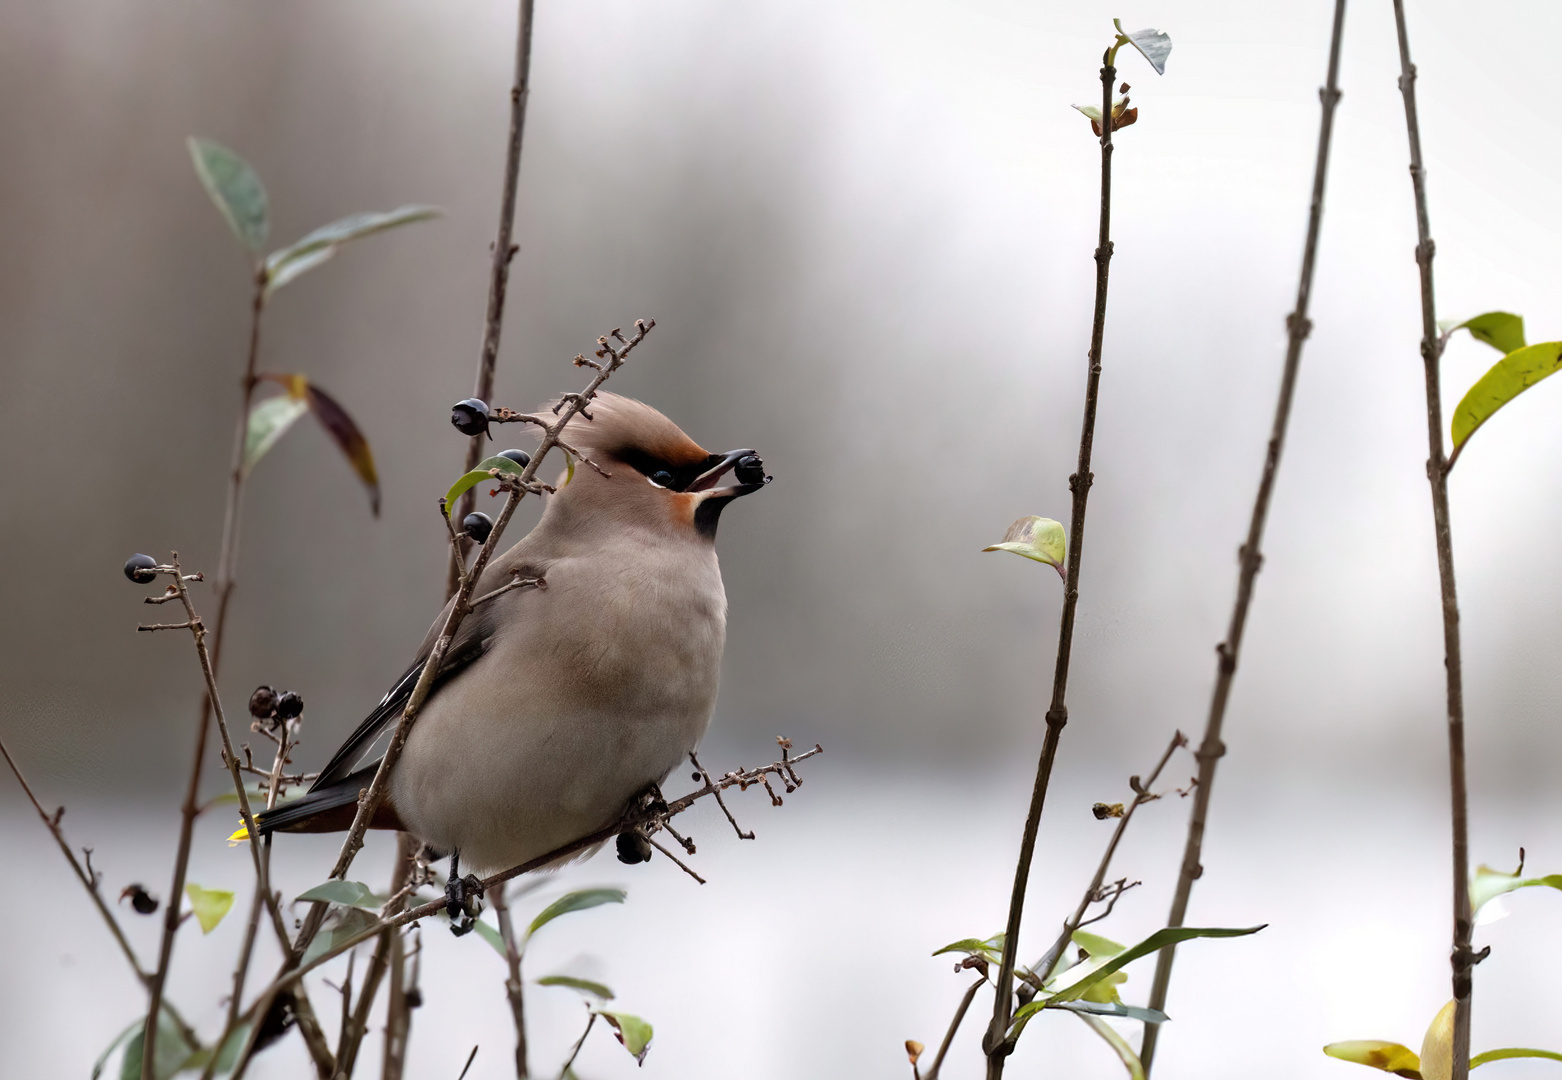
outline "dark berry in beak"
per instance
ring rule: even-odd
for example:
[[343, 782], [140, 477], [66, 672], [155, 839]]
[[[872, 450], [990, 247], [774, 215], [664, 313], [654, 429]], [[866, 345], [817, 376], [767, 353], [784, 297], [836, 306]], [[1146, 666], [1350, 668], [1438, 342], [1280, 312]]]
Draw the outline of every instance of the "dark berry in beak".
[[474, 512], [467, 515], [463, 521], [463, 531], [466, 536], [478, 544], [484, 544], [490, 535], [493, 527], [493, 522], [488, 515], [481, 512]]
[[133, 908], [138, 914], [147, 915], [155, 913], [159, 906], [159, 901], [148, 893], [142, 884], [136, 883], [128, 886], [122, 891], [120, 898], [122, 900], [129, 898]]
[[451, 422], [463, 435], [474, 436], [488, 434], [489, 424], [489, 410], [487, 404], [479, 399], [473, 398], [462, 400], [451, 407]]
[[741, 485], [764, 484], [769, 478], [765, 475], [763, 461], [757, 456], [751, 454], [739, 459], [734, 469], [734, 477]]
[[146, 554], [135, 554], [126, 561], [124, 568], [124, 572], [127, 578], [136, 584], [146, 584], [152, 582], [156, 576], [154, 569], [158, 564], [156, 560]]

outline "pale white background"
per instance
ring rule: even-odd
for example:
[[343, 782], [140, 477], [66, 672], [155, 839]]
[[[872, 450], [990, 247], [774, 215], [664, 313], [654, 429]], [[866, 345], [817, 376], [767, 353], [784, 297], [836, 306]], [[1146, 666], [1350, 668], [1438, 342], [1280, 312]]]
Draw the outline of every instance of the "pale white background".
[[[1272, 402], [1300, 253], [1331, 4], [747, 3], [540, 3], [516, 271], [498, 398], [523, 406], [576, 384], [567, 360], [605, 329], [650, 314], [661, 324], [616, 385], [663, 408], [707, 446], [758, 445], [779, 482], [728, 515], [720, 544], [733, 608], [727, 670], [707, 764], [757, 763], [778, 731], [829, 750], [781, 812], [745, 798], [759, 841], [740, 845], [711, 814], [697, 824], [703, 889], [660, 862], [629, 869], [603, 857], [547, 885], [624, 883], [631, 903], [572, 917], [540, 937], [530, 971], [594, 971], [658, 1027], [642, 1076], [904, 1076], [903, 1039], [935, 1043], [962, 986], [932, 948], [1000, 927], [1051, 668], [1059, 590], [1044, 568], [977, 552], [1020, 513], [1065, 517], [1088, 335], [1098, 152], [1072, 102], [1093, 101], [1111, 17], [1166, 27], [1176, 44], [1165, 78], [1125, 60], [1141, 121], [1118, 140], [1112, 296], [1071, 713], [1033, 885], [1028, 940], [1041, 944], [1084, 882], [1106, 832], [1087, 812], [1151, 764], [1173, 728], [1201, 725]], [[431, 507], [460, 460], [444, 409], [470, 390], [494, 212], [514, 16], [509, 4], [69, 2], [0, 11], [0, 377], [0, 537], [10, 574], [0, 731], [116, 888], [138, 878], [165, 889], [197, 681], [186, 645], [130, 632], [144, 611], [118, 571], [129, 551], [173, 548], [212, 570], [245, 313], [245, 266], [190, 175], [181, 139], [203, 133], [243, 151], [269, 182], [279, 244], [342, 212], [423, 200], [447, 207], [446, 220], [370, 241], [288, 289], [269, 314], [263, 366], [309, 372], [353, 408], [374, 442], [386, 493], [379, 523], [319, 433], [302, 426], [256, 472], [223, 690], [236, 702], [261, 680], [300, 689], [310, 706], [305, 760], [317, 763], [401, 669], [439, 602], [441, 538]], [[1446, 994], [1447, 857], [1439, 628], [1426, 485], [1411, 208], [1390, 7], [1353, 5], [1310, 341], [1241, 673], [1193, 922], [1271, 927], [1250, 940], [1193, 944], [1180, 952], [1160, 1077], [1362, 1076], [1317, 1052], [1330, 1039], [1384, 1036], [1414, 1044]], [[1476, 859], [1562, 868], [1556, 797], [1559, 597], [1553, 550], [1562, 519], [1562, 385], [1545, 383], [1479, 433], [1452, 481], [1465, 624]], [[1533, 341], [1558, 337], [1558, 144], [1544, 44], [1562, 31], [1551, 5], [1412, 3], [1442, 313], [1523, 312]], [[78, 1076], [139, 1008], [135, 987], [14, 785], [0, 781], [0, 847], [13, 871], [13, 912], [0, 929], [0, 1072]], [[411, 1076], [453, 1078], [475, 1043], [474, 1078], [507, 1076], [510, 1030], [496, 957], [431, 925]], [[1559, 1044], [1557, 895], [1518, 896], [1478, 977], [1475, 1046]], [[1144, 881], [1105, 932], [1125, 939], [1159, 926], [1180, 849], [1183, 802], [1151, 807], [1123, 850], [1121, 871]], [[1077, 1021], [1051, 1018], [1026, 1036], [1013, 1075], [1114, 1076], [1120, 1067]], [[211, 1031], [239, 925], [179, 941], [173, 993]], [[534, 994], [535, 1068], [544, 1076], [580, 1022], [570, 993]], [[203, 822], [191, 876], [243, 888], [248, 863]], [[285, 838], [278, 859], [290, 890], [322, 877], [330, 843]], [[1496, 354], [1461, 340], [1444, 365], [1452, 401]], [[582, 1076], [634, 1075], [619, 1048], [594, 1033]], [[251, 1075], [298, 1076], [304, 1056], [292, 1042]], [[980, 1075], [969, 1037], [945, 1075]], [[1502, 1062], [1490, 1070], [1539, 1077], [1555, 1065]], [[131, 924], [143, 956], [155, 951], [152, 919]], [[361, 863], [367, 881], [384, 878], [383, 847]]]

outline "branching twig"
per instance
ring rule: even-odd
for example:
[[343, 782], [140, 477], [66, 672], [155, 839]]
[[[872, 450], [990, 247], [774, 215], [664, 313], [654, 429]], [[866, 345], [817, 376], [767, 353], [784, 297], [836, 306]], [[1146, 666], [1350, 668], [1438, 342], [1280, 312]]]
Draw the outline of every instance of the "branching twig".
[[937, 1080], [942, 1066], [956, 1034], [978, 991], [988, 980], [984, 973], [979, 979], [971, 984], [963, 996], [955, 1012], [928, 1072], [919, 1074], [919, 1080]]
[[1061, 731], [1067, 722], [1066, 693], [1083, 548], [1087, 498], [1092, 483], [1091, 460], [1100, 377], [1110, 262], [1113, 250], [1110, 232], [1113, 85], [1116, 72], [1107, 54], [1100, 73], [1102, 91], [1101, 168], [1098, 245], [1094, 256], [1097, 268], [1093, 318], [1084, 409], [1077, 468], [1070, 478], [1072, 508], [1065, 588], [1051, 700], [1046, 716], [1046, 731], [1023, 833], [1005, 931], [1005, 943], [995, 984], [994, 1014], [983, 1047], [988, 1056], [987, 1077], [991, 1080], [1001, 1078], [1005, 1061], [1013, 1046], [1005, 1040], [1013, 1005], [1011, 991], [1025, 898], [1038, 828], [1046, 797]]
[[1447, 486], [1448, 467], [1442, 433], [1442, 411], [1439, 363], [1443, 340], [1437, 330], [1432, 262], [1436, 251], [1430, 230], [1415, 92], [1416, 68], [1411, 61], [1402, 0], [1393, 0], [1401, 66], [1399, 86], [1404, 99], [1418, 235], [1416, 258], [1419, 270], [1423, 337], [1420, 351], [1423, 358], [1429, 454], [1426, 468], [1431, 490], [1444, 637], [1447, 720], [1452, 816], [1452, 947], [1450, 957], [1455, 1014], [1452, 1047], [1452, 1080], [1465, 1080], [1469, 1073], [1473, 966], [1483, 958], [1471, 949], [1473, 922], [1469, 891], [1468, 815], [1460, 627]]
[[[1336, 0], [1325, 86], [1319, 91], [1322, 110], [1307, 230], [1295, 309], [1287, 318], [1288, 345], [1270, 438], [1245, 540], [1241, 548], [1238, 587], [1226, 638], [1217, 649], [1218, 669], [1202, 741], [1196, 755], [1199, 765], [1195, 796], [1177, 885], [1167, 920], [1168, 927], [1182, 927], [1194, 882], [1202, 875], [1202, 846], [1217, 765], [1226, 750], [1222, 738], [1224, 717], [1238, 661], [1255, 579], [1262, 565], [1261, 543], [1286, 435], [1303, 346], [1312, 326], [1308, 312], [1321, 220], [1335, 110], [1339, 98], [1338, 73], [1346, 0]], [[1159, 953], [1148, 1005], [1154, 1010], [1164, 1009], [1176, 947], [1170, 945]], [[1147, 1023], [1139, 1052], [1146, 1075], [1152, 1069], [1159, 1024]]]
[[560, 1078], [567, 1076], [587, 1037], [597, 1017], [597, 1013], [593, 1010], [588, 1012], [588, 1022], [581, 1036], [574, 1045], [570, 1054], [560, 1071]]

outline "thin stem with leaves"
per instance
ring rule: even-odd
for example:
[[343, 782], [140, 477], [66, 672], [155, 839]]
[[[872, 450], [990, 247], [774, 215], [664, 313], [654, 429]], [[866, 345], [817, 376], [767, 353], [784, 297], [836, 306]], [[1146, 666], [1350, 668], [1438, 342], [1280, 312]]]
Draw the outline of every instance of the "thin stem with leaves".
[[1012, 985], [1024, 905], [1040, 819], [1043, 811], [1061, 732], [1067, 721], [1066, 694], [1083, 549], [1087, 498], [1092, 481], [1091, 462], [1100, 379], [1110, 261], [1113, 249], [1110, 233], [1112, 138], [1112, 93], [1117, 69], [1105, 62], [1100, 73], [1102, 92], [1100, 211], [1097, 249], [1094, 256], [1097, 269], [1084, 410], [1076, 471], [1070, 478], [1072, 509], [1065, 587], [1051, 699], [1046, 716], [1046, 730], [1018, 856], [1005, 933], [1005, 943], [996, 979], [993, 1019], [983, 1044], [989, 1080], [998, 1080], [1014, 1044], [1006, 1037], [1013, 1008]]

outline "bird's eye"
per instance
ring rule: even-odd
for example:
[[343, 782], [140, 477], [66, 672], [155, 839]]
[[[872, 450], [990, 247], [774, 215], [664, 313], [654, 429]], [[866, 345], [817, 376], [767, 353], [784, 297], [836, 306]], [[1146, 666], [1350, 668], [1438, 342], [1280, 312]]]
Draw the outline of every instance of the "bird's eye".
[[649, 476], [649, 481], [659, 487], [666, 488], [670, 487], [674, 481], [673, 475], [668, 470], [658, 470]]

